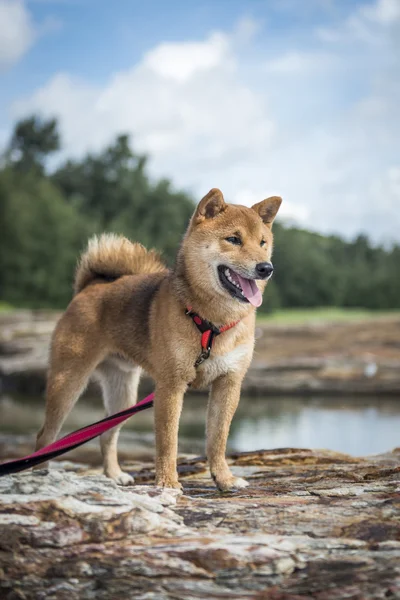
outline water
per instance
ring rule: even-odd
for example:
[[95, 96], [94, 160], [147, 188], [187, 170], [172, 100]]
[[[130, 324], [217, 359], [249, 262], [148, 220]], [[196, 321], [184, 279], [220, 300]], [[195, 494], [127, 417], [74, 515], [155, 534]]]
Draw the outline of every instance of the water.
[[256, 407], [254, 411], [250, 410], [248, 416], [243, 415], [239, 422], [232, 432], [231, 442], [233, 447], [239, 450], [263, 448], [291, 447], [314, 448], [324, 448], [360, 456], [388, 451], [400, 445], [400, 400], [344, 399], [305, 399], [293, 398], [281, 400], [267, 400], [264, 405], [266, 410], [261, 411]]
[[[323, 448], [344, 452], [357, 456], [386, 452], [400, 445], [400, 399], [392, 398], [287, 398], [247, 398], [243, 397], [233, 422], [229, 439], [229, 450], [242, 451], [284, 447]], [[1, 397], [0, 402], [0, 433], [34, 433], [40, 428], [43, 414], [43, 399]], [[207, 399], [204, 395], [187, 395], [181, 420], [180, 437], [202, 443], [204, 439], [204, 426]], [[63, 431], [67, 432], [104, 417], [100, 402], [82, 398], [69, 417]], [[153, 431], [152, 408], [133, 417], [124, 428], [146, 433]]]

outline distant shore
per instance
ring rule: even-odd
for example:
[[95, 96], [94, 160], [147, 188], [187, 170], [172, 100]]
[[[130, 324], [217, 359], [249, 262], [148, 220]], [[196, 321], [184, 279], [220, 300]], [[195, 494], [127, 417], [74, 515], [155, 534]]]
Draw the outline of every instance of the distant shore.
[[[316, 310], [314, 314], [310, 310], [308, 318], [301, 318], [301, 311], [290, 311], [286, 320], [281, 312], [279, 317], [270, 318], [263, 316], [258, 320], [256, 331], [256, 346], [253, 361], [243, 385], [243, 393], [250, 395], [278, 394], [293, 395], [338, 395], [342, 394], [367, 395], [400, 395], [400, 313], [377, 314], [374, 318], [362, 311], [347, 315], [339, 311], [328, 313]], [[48, 351], [51, 334], [60, 313], [49, 311], [16, 310], [0, 312], [0, 393], [15, 393], [27, 395], [42, 395], [45, 385]], [[149, 378], [144, 377], [142, 386], [144, 391], [151, 388], [152, 384]]]

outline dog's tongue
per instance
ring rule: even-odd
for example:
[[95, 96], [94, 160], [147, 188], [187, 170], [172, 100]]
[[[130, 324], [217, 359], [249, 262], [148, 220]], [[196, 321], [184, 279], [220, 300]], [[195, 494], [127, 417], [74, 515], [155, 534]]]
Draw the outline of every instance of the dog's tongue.
[[262, 304], [262, 295], [256, 284], [257, 283], [253, 280], [248, 279], [241, 277], [237, 272], [236, 275], [239, 281], [243, 294], [249, 301], [253, 306], [258, 307]]

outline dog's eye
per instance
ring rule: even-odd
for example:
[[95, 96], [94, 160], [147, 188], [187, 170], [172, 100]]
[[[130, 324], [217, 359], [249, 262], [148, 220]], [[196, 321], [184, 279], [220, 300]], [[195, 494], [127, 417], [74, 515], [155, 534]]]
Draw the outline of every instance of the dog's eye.
[[262, 247], [266, 244], [265, 240], [261, 240], [260, 245]]
[[235, 245], [241, 245], [242, 243], [241, 238], [237, 236], [231, 236], [224, 239], [227, 239], [225, 240]]

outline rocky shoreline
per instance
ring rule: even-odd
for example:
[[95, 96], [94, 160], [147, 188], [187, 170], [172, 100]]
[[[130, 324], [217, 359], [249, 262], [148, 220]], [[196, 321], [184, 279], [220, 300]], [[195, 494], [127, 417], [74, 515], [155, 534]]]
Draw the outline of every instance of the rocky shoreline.
[[251, 486], [236, 493], [222, 494], [216, 491], [209, 477], [204, 458], [185, 456], [178, 461], [183, 493], [155, 488], [153, 463], [126, 463], [124, 467], [136, 477], [137, 486], [120, 488], [95, 469], [71, 462], [54, 463], [48, 475], [28, 472], [0, 478], [0, 597], [5, 600], [75, 600], [136, 598], [140, 600], [256, 599], [281, 600], [315, 599], [320, 600], [400, 599], [400, 449], [384, 455], [360, 459], [328, 451], [294, 450], [289, 448], [231, 455], [229, 461], [235, 474], [246, 477]]
[[[336, 395], [343, 394], [378, 395], [398, 395], [400, 391], [400, 317], [378, 317], [374, 320], [340, 323], [310, 323], [302, 325], [279, 325], [266, 323], [257, 326], [256, 335], [257, 339], [254, 359], [243, 385], [243, 393], [250, 395], [279, 395], [315, 394]], [[15, 311], [0, 314], [0, 392], [30, 395], [41, 395], [44, 391], [48, 350], [51, 334], [60, 313], [41, 311]], [[144, 377], [142, 385], [143, 394], [152, 388], [152, 382]]]

